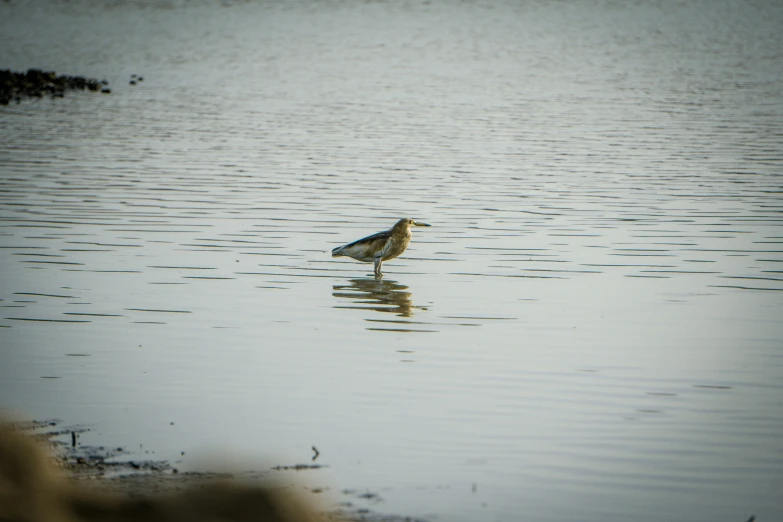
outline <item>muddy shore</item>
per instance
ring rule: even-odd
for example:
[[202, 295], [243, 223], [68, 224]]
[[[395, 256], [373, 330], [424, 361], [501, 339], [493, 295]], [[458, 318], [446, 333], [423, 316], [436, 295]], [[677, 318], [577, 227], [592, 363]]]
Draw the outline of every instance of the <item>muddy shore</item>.
[[[90, 430], [82, 427], [65, 426], [57, 420], [13, 422], [14, 428], [45, 448], [51, 461], [67, 482], [78, 488], [124, 498], [143, 499], [154, 499], [169, 495], [191, 496], [201, 491], [211, 492], [218, 488], [242, 488], [259, 484], [266, 488], [275, 481], [273, 476], [276, 472], [290, 470], [305, 472], [323, 467], [317, 464], [282, 464], [269, 469], [239, 474], [205, 472], [181, 472], [169, 462], [160, 460], [150, 460], [141, 455], [123, 448], [83, 445], [79, 441], [79, 435]], [[340, 492], [339, 508], [326, 510], [318, 509], [318, 519], [329, 522], [350, 521], [393, 522], [425, 522], [411, 517], [385, 514], [359, 506], [355, 502], [370, 499], [378, 503], [382, 500], [376, 493], [344, 490]], [[283, 487], [289, 494], [311, 506], [318, 506], [321, 489], [289, 484]]]
[[19, 103], [26, 98], [40, 98], [47, 96], [54, 98], [62, 98], [67, 91], [85, 90], [107, 94], [111, 93], [107, 80], [100, 80], [78, 76], [60, 75], [53, 71], [45, 71], [38, 69], [30, 69], [25, 72], [17, 72], [9, 70], [0, 70], [0, 105], [7, 105], [13, 101]]

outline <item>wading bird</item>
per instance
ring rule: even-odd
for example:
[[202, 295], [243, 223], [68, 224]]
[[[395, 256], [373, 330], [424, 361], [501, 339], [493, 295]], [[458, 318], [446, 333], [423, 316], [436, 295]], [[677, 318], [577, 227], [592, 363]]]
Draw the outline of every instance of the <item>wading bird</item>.
[[412, 237], [411, 226], [430, 226], [429, 224], [417, 222], [410, 218], [402, 218], [391, 229], [371, 235], [353, 242], [333, 249], [331, 253], [333, 257], [347, 256], [359, 261], [374, 263], [375, 278], [382, 278], [381, 267], [383, 262], [397, 257], [405, 251]]

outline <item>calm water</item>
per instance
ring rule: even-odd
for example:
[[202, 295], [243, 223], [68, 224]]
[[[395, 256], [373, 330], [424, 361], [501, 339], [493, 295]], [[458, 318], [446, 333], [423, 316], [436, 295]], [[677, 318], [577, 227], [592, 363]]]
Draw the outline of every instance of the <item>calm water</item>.
[[[744, 521], [754, 512], [760, 522], [783, 519], [783, 6], [777, 1], [499, 2], [434, 0], [430, 2], [118, 2], [78, 0], [0, 4], [0, 67], [24, 70], [31, 66], [110, 80], [113, 94], [80, 93], [0, 108], [0, 405], [36, 417], [91, 425], [82, 442], [143, 448], [184, 468], [200, 467], [193, 455], [224, 449], [245, 467], [309, 462], [315, 444], [328, 468], [296, 475], [328, 490], [327, 502], [350, 501], [377, 511], [448, 521]], [[406, 215], [434, 225], [418, 230], [406, 255], [384, 265], [385, 280], [372, 280], [372, 266], [330, 257], [329, 249], [392, 225]], [[354, 498], [365, 490], [380, 494], [380, 502]], [[127, 84], [132, 73], [145, 77], [136, 87]]]

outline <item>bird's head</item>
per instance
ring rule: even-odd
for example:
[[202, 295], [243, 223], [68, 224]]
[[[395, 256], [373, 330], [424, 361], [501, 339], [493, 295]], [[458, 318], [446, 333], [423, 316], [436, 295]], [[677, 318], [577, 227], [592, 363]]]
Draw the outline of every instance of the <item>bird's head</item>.
[[430, 225], [422, 222], [418, 222], [411, 218], [401, 218], [396, 224], [394, 228], [409, 228], [412, 226], [424, 226], [428, 227], [432, 225]]

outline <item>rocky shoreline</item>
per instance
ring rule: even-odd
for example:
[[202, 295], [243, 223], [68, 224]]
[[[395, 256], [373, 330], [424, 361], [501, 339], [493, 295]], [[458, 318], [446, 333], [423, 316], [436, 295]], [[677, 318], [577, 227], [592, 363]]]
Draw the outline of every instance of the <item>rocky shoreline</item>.
[[48, 96], [55, 98], [63, 98], [66, 91], [79, 90], [87, 90], [106, 94], [111, 93], [107, 80], [100, 80], [78, 76], [60, 75], [53, 71], [45, 71], [38, 69], [30, 69], [25, 72], [16, 72], [9, 70], [0, 70], [0, 105], [7, 105], [13, 101], [19, 103], [25, 98], [41, 98]]

